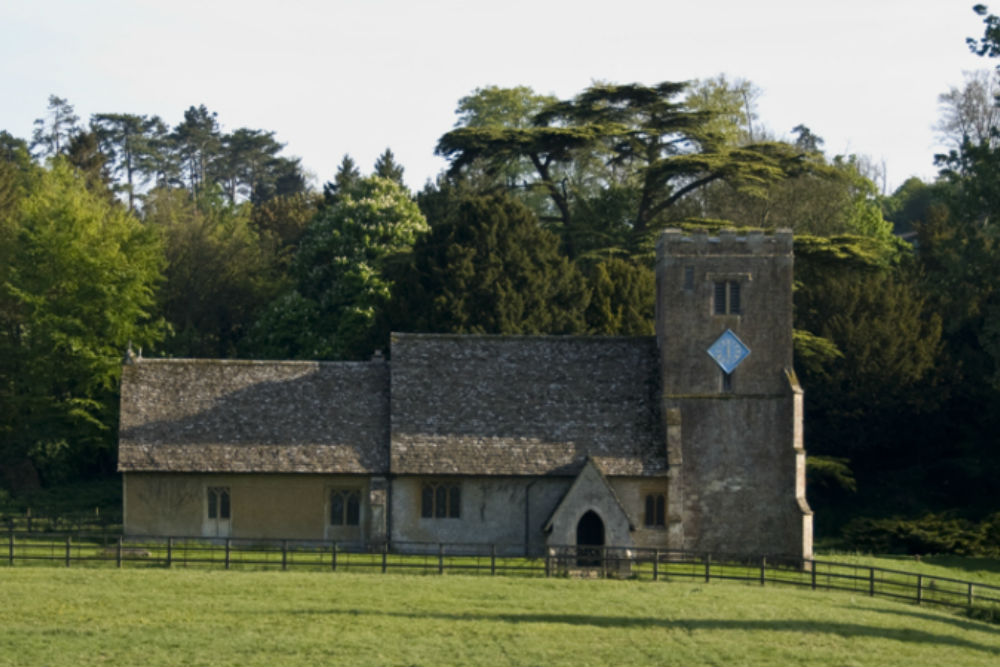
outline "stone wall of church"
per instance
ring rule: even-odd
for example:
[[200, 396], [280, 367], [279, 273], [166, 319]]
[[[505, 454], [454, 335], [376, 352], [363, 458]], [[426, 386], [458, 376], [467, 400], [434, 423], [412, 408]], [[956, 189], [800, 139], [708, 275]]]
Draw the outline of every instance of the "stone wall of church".
[[657, 338], [661, 356], [662, 406], [668, 426], [671, 478], [671, 508], [678, 513], [678, 537], [685, 550], [770, 555], [812, 556], [811, 513], [805, 500], [804, 457], [801, 429], [801, 393], [793, 372], [792, 315], [793, 246], [791, 232], [780, 231], [774, 234], [722, 232], [716, 237], [669, 230], [659, 240], [657, 264]]
[[[124, 532], [130, 535], [328, 540], [359, 543], [377, 539], [380, 527], [373, 524], [372, 505], [370, 501], [371, 478], [360, 475], [244, 474], [126, 473], [123, 477]], [[331, 492], [335, 490], [357, 491], [360, 504], [358, 525], [332, 525], [330, 519]], [[228, 494], [228, 518], [219, 517], [219, 507], [214, 518], [208, 515], [209, 493], [213, 490], [225, 490]]]
[[[396, 543], [469, 543], [505, 545], [510, 548], [521, 548], [527, 542], [530, 550], [538, 551], [545, 540], [541, 529], [572, 482], [572, 478], [562, 477], [533, 478], [521, 477], [401, 476], [393, 480], [390, 500], [391, 540]], [[422, 494], [426, 486], [435, 489], [440, 485], [459, 488], [460, 508], [457, 517], [446, 510], [441, 513], [447, 516], [422, 517]]]
[[[433, 544], [455, 542], [506, 545], [521, 548], [527, 542], [532, 553], [537, 553], [548, 540], [542, 530], [574, 481], [573, 477], [461, 477], [403, 476], [393, 480], [391, 496], [391, 538], [394, 543], [415, 542]], [[654, 516], [648, 526], [645, 514], [646, 495], [667, 493], [666, 477], [609, 477], [608, 482], [634, 528], [630, 535], [629, 546], [667, 548], [667, 525], [657, 525]], [[461, 511], [458, 517], [421, 517], [421, 494], [425, 485], [454, 485], [461, 489]], [[580, 505], [578, 515], [592, 508], [601, 513], [597, 505]], [[561, 538], [574, 542], [569, 532]]]

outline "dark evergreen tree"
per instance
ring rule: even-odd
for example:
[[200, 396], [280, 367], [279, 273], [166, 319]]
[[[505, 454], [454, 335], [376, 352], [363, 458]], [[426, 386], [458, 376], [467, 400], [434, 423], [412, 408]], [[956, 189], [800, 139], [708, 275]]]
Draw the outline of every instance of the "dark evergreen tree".
[[374, 165], [374, 174], [378, 176], [395, 182], [404, 186], [403, 179], [404, 168], [395, 161], [394, 153], [387, 147], [383, 154], [378, 157]]
[[653, 335], [655, 327], [655, 273], [649, 268], [621, 258], [612, 257], [602, 261], [589, 263], [585, 269], [592, 295], [586, 313], [587, 326], [591, 333], [603, 335]]
[[107, 166], [107, 156], [100, 151], [97, 136], [92, 132], [79, 132], [71, 138], [65, 152], [67, 160], [82, 178], [90, 191], [111, 200], [115, 200], [112, 188], [112, 181]]
[[350, 192], [361, 180], [361, 174], [354, 161], [348, 154], [345, 154], [335, 176], [333, 181], [326, 182], [323, 187], [324, 203], [327, 206], [331, 206], [337, 203], [339, 197]]
[[186, 177], [186, 185], [192, 193], [197, 193], [210, 183], [220, 157], [222, 138], [216, 112], [210, 112], [203, 104], [197, 107], [191, 106], [184, 113], [184, 119], [173, 131], [170, 136], [170, 142], [179, 159]]
[[581, 273], [560, 251], [558, 238], [541, 228], [535, 215], [521, 202], [504, 195], [468, 197], [459, 203], [449, 219], [432, 226], [432, 231], [415, 245], [412, 262], [397, 281], [392, 318], [393, 328], [410, 331], [470, 333], [545, 334], [585, 333], [587, 328], [585, 313], [591, 293]]

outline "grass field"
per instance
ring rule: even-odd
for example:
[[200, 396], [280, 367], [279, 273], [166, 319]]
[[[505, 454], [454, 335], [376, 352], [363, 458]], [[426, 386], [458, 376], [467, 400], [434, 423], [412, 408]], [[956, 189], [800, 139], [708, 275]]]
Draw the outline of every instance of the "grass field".
[[923, 574], [931, 576], [959, 579], [996, 586], [1000, 586], [1000, 560], [993, 558], [982, 558], [947, 555], [933, 555], [920, 557], [899, 555], [859, 555], [855, 553], [828, 552], [815, 555], [816, 560], [883, 568]]
[[260, 665], [372, 664], [377, 665], [907, 665], [995, 665], [1000, 663], [1000, 627], [970, 620], [950, 612], [850, 594], [722, 582], [708, 584], [635, 581], [427, 576], [334, 573], [20, 567], [0, 569], [0, 665]]

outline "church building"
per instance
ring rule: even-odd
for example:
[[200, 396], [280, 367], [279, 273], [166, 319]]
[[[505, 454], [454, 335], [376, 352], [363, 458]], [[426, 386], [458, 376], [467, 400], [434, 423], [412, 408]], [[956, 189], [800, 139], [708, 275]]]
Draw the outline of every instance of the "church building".
[[586, 544], [692, 550], [701, 552], [812, 557], [812, 514], [805, 500], [805, 455], [802, 439], [803, 394], [792, 368], [792, 233], [704, 234], [666, 230], [657, 243], [657, 317], [655, 337], [618, 337], [392, 334], [388, 359], [379, 355], [367, 362], [321, 362], [127, 358], [123, 371], [118, 469], [123, 473], [125, 532], [130, 535], [336, 540], [340, 544], [473, 543], [536, 553], [548, 546]]

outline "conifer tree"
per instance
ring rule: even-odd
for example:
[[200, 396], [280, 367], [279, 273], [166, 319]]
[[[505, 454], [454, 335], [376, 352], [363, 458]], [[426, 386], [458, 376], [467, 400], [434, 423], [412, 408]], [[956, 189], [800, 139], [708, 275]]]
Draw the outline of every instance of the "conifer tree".
[[451, 218], [433, 226], [432, 232], [415, 244], [413, 262], [398, 281], [392, 316], [394, 327], [408, 331], [510, 334], [566, 334], [587, 332], [585, 313], [591, 293], [578, 269], [560, 251], [558, 237], [540, 227], [537, 218], [523, 203], [504, 195], [471, 196], [460, 203]]
[[375, 175], [395, 182], [400, 185], [404, 185], [403, 178], [404, 168], [395, 161], [394, 153], [387, 147], [386, 149], [377, 159], [374, 165], [374, 173]]

